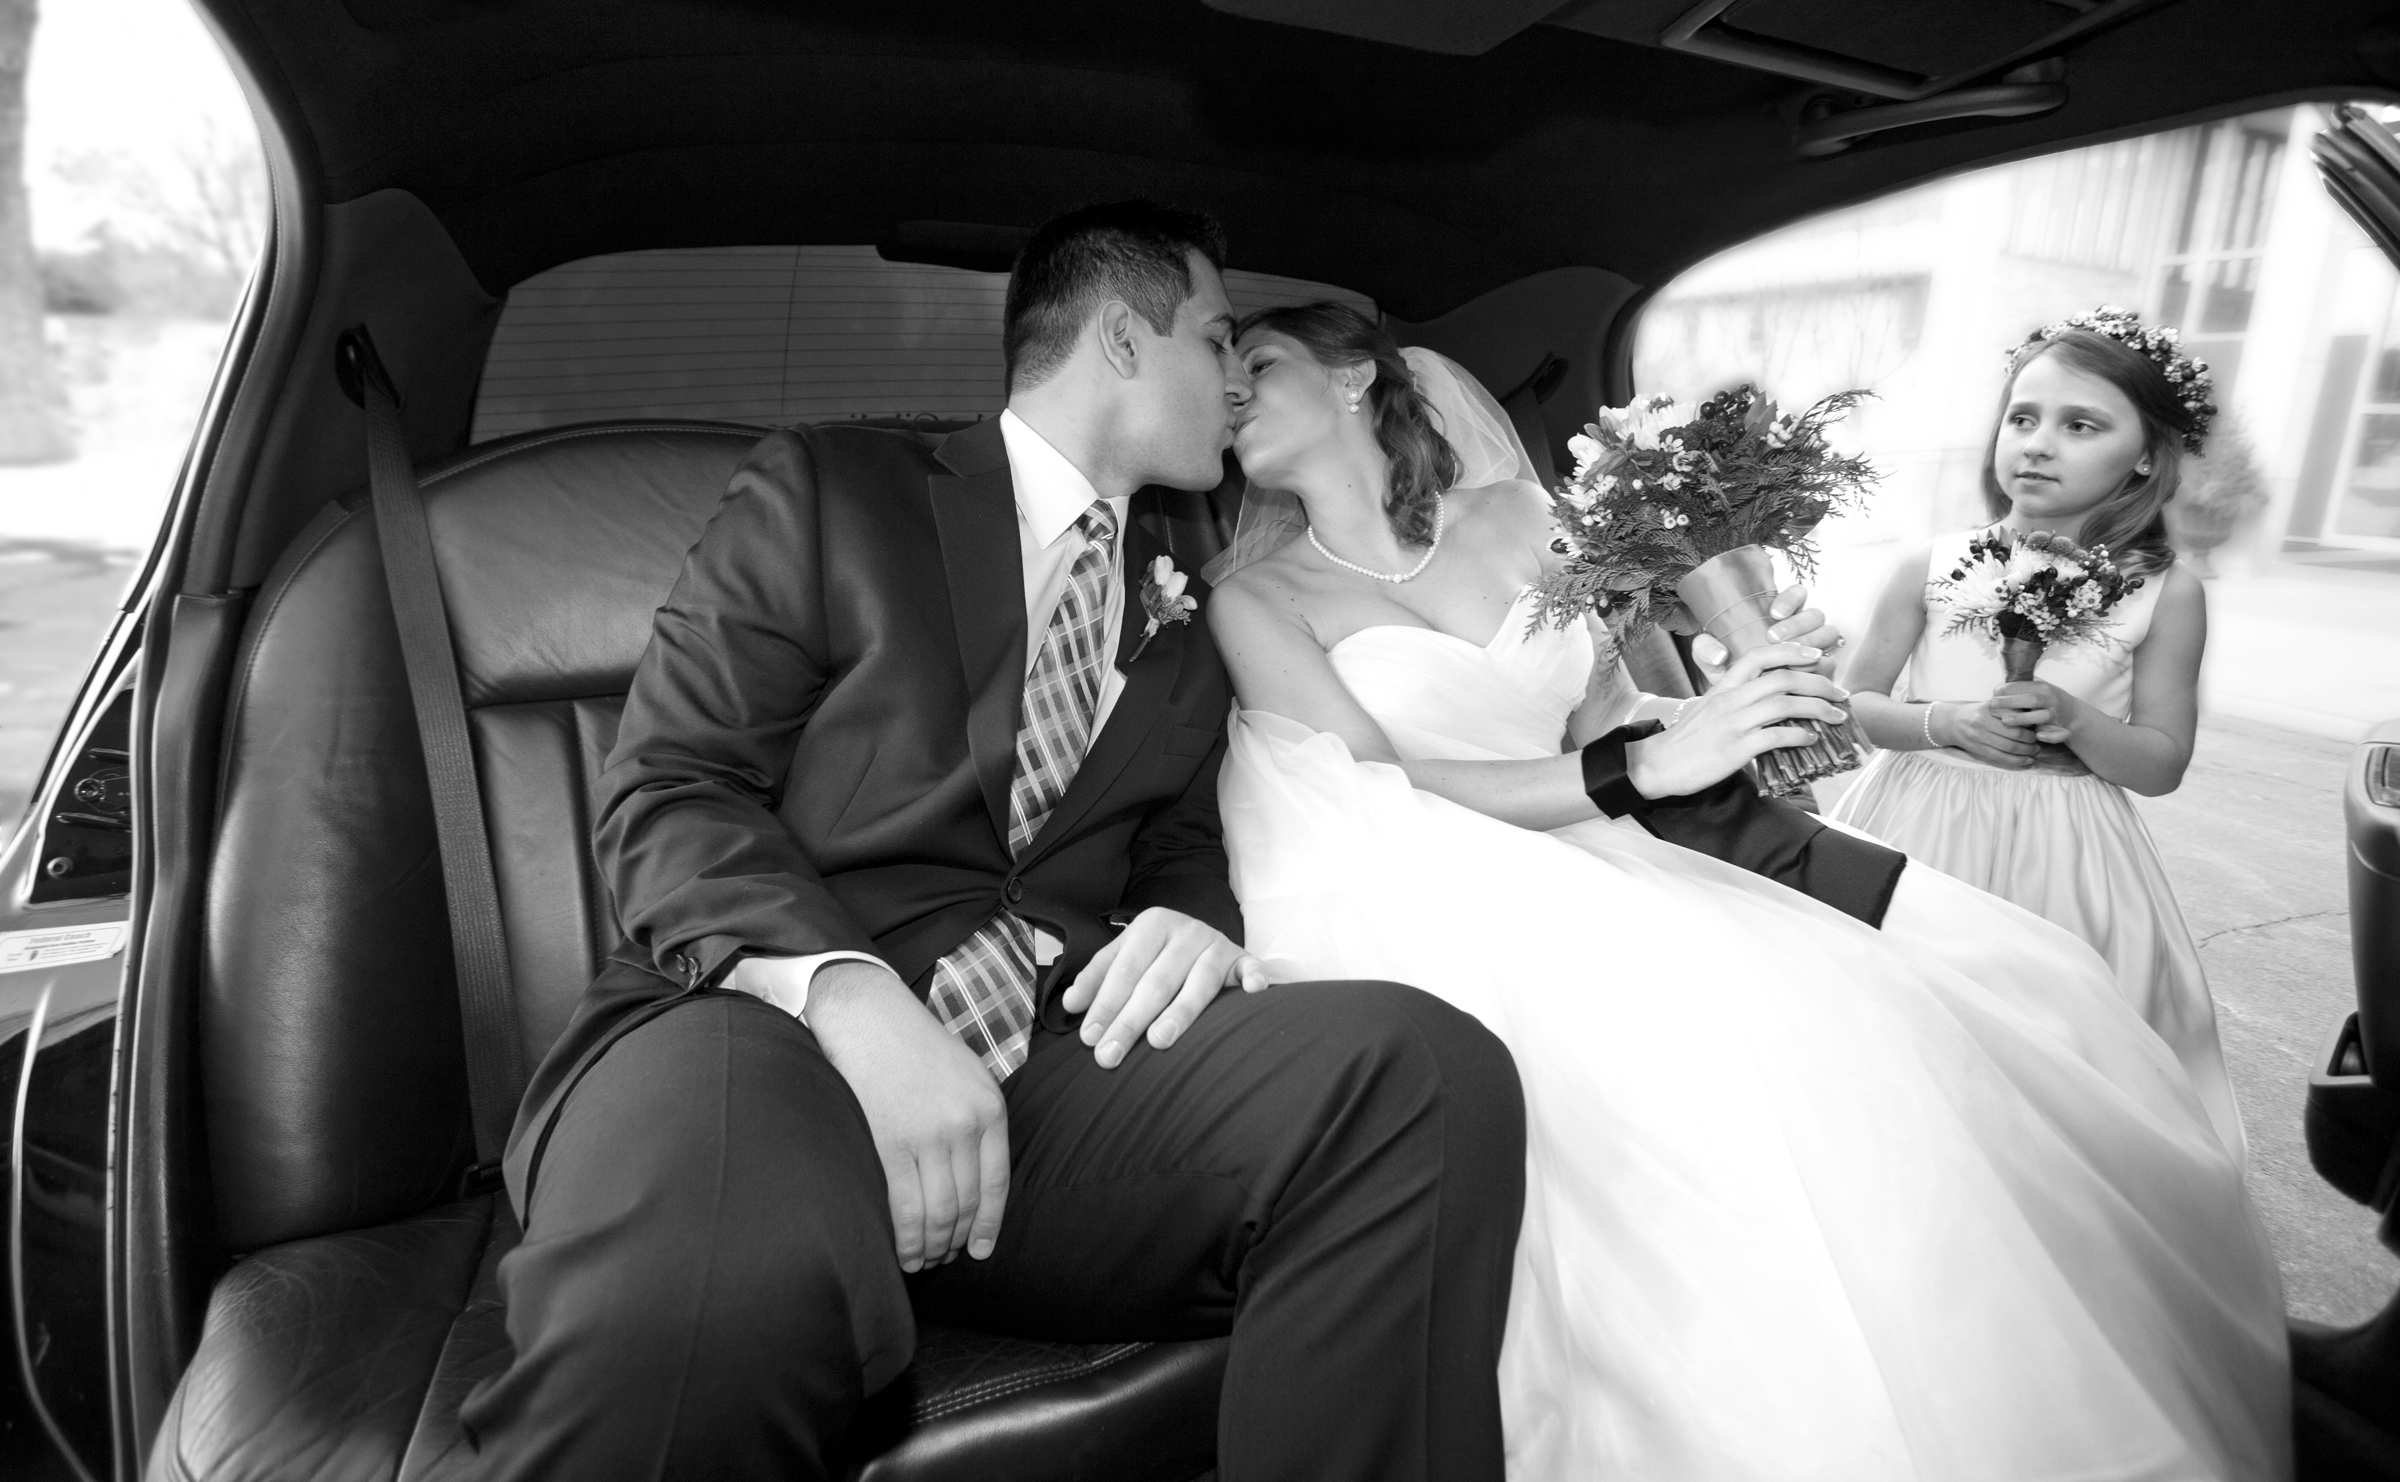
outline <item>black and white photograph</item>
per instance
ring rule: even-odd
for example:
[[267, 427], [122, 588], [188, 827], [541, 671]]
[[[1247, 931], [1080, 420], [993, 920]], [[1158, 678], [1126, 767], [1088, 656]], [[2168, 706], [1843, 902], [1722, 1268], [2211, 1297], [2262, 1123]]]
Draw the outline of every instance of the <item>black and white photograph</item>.
[[0, 0], [0, 1479], [96, 1482], [2400, 1482], [2400, 10], [2368, 0], [1048, 0]]

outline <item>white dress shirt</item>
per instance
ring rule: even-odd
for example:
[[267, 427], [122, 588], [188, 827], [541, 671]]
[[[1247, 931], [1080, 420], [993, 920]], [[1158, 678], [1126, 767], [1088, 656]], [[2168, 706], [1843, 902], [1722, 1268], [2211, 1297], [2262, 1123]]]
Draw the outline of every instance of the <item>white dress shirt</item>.
[[[1074, 561], [1089, 545], [1075, 523], [1099, 496], [1083, 472], [1011, 409], [999, 417], [1015, 498], [1027, 621], [1026, 668], [1029, 675]], [[1104, 582], [1103, 649], [1113, 657], [1123, 618], [1122, 550], [1130, 497], [1108, 499], [1118, 532], [1119, 559], [1111, 563]], [[804, 1016], [809, 983], [822, 966], [849, 959], [889, 966], [871, 954], [847, 950], [800, 956], [796, 988], [759, 995], [796, 1016]], [[1126, 676], [1113, 662], [1106, 666], [1089, 737], [1098, 736], [1123, 688]], [[1036, 927], [1034, 939], [1035, 963], [1042, 966], [1056, 959], [1063, 947], [1057, 939]], [[746, 992], [738, 966], [724, 981]]]

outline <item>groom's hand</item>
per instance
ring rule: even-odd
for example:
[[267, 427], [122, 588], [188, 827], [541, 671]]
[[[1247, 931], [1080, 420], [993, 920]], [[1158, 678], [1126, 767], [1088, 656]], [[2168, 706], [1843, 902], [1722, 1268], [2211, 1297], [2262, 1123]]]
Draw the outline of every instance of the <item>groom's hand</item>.
[[975, 1054], [939, 1024], [896, 975], [879, 964], [847, 961], [821, 967], [808, 995], [807, 1024], [862, 1106], [885, 1173], [897, 1255], [904, 1272], [947, 1261], [963, 1248], [978, 1261], [990, 1255], [1002, 1223], [1009, 1183], [1009, 1154], [1005, 1106], [998, 1086]]
[[1257, 992], [1268, 984], [1264, 965], [1210, 925], [1170, 909], [1155, 907], [1140, 912], [1121, 934], [1095, 954], [1064, 993], [1061, 1003], [1070, 1012], [1085, 1013], [1080, 1035], [1084, 1044], [1097, 1046], [1096, 1060], [1105, 1069], [1122, 1062], [1136, 1037], [1145, 1034], [1156, 1049], [1168, 1049], [1223, 988], [1238, 984], [1246, 991]]
[[1762, 647], [1735, 661], [1708, 694], [1690, 702], [1674, 725], [1662, 733], [1629, 744], [1626, 749], [1627, 778], [1644, 797], [1653, 799], [1697, 793], [1728, 777], [1766, 750], [1806, 743], [1812, 735], [1794, 722], [1811, 719], [1837, 723], [1848, 714], [1838, 702], [1848, 698], [1842, 689], [1810, 667], [1823, 657], [1813, 646], [1781, 643]]

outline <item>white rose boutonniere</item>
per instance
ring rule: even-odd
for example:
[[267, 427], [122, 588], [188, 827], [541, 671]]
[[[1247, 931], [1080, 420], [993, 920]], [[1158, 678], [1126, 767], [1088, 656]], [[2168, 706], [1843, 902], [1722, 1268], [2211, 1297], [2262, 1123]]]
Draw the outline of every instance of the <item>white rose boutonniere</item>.
[[1189, 623], [1199, 604], [1196, 597], [1187, 594], [1188, 576], [1175, 568], [1170, 557], [1161, 555], [1155, 559], [1144, 576], [1140, 595], [1147, 626], [1127, 662], [1137, 660], [1164, 625]]

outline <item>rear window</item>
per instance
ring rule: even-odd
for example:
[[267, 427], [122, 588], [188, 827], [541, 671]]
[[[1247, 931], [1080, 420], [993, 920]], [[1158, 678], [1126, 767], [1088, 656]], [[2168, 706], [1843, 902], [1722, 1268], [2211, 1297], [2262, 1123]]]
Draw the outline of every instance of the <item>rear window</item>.
[[[886, 261], [870, 246], [770, 246], [650, 251], [592, 257], [547, 270], [512, 288], [486, 359], [472, 426], [475, 442], [577, 422], [651, 417], [713, 419], [769, 424], [896, 416], [972, 419], [997, 413], [1005, 402], [999, 330], [1006, 275]], [[1225, 284], [1236, 311], [1333, 297], [1374, 314], [1365, 296], [1303, 280], [1229, 270]]]

